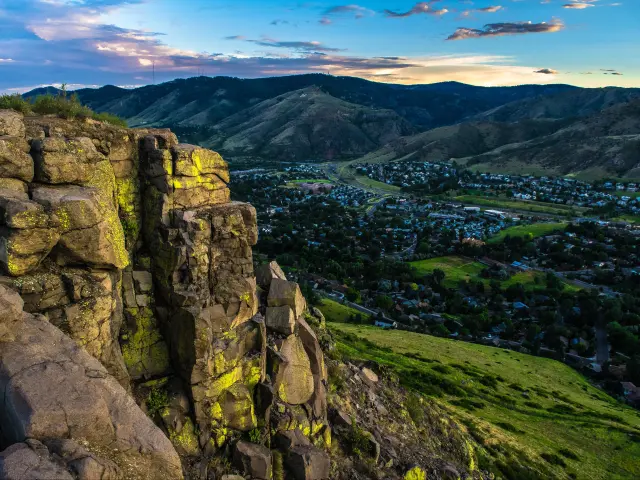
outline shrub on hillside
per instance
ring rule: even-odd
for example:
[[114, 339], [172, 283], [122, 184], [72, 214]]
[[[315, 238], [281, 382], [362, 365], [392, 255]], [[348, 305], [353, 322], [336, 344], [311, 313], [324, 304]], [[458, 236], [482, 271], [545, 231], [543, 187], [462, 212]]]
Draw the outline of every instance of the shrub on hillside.
[[126, 121], [110, 113], [97, 113], [88, 107], [82, 104], [76, 94], [68, 96], [64, 90], [61, 94], [56, 96], [49, 94], [38, 96], [31, 102], [18, 94], [6, 95], [0, 96], [0, 109], [11, 109], [25, 114], [56, 115], [66, 119], [81, 118], [91, 118], [95, 120], [126, 128], [127, 126]]

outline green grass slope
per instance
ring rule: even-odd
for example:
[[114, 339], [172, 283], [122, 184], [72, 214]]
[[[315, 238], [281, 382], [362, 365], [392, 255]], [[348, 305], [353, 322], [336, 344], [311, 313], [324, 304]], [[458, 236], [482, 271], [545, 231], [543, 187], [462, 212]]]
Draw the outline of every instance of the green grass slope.
[[329, 327], [338, 340], [338, 351], [344, 358], [375, 361], [384, 369], [397, 375], [403, 385], [423, 394], [448, 408], [453, 416], [468, 428], [477, 443], [476, 452], [479, 469], [492, 471], [497, 478], [519, 479], [571, 478], [585, 480], [640, 479], [640, 414], [593, 387], [581, 374], [556, 361], [489, 347], [401, 331], [385, 331], [379, 328], [347, 324], [330, 323]]
[[[487, 266], [477, 261], [454, 255], [409, 262], [410, 265], [415, 268], [417, 279], [421, 279], [426, 275], [432, 273], [434, 269], [439, 269], [445, 272], [445, 276], [444, 285], [450, 288], [457, 288], [461, 281], [482, 281], [487, 287], [492, 283], [490, 279], [482, 277], [481, 273]], [[532, 270], [522, 272], [518, 272], [513, 275], [507, 280], [500, 282], [502, 288], [507, 288], [512, 285], [518, 283], [522, 284], [525, 288], [530, 289], [542, 288], [545, 284], [545, 277], [544, 273]], [[577, 291], [577, 287], [565, 282], [565, 288]]]
[[534, 238], [536, 238], [548, 235], [556, 231], [560, 231], [564, 230], [567, 224], [565, 223], [535, 223], [537, 224], [525, 225], [521, 225], [510, 227], [501, 231], [496, 235], [489, 239], [488, 243], [499, 243], [503, 241], [505, 237], [509, 236], [514, 237], [523, 237], [529, 234]]

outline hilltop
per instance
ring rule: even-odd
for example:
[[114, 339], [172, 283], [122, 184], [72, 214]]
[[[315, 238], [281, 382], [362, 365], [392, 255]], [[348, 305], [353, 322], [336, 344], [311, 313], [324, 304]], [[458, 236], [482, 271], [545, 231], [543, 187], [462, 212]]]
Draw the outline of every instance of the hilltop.
[[[135, 127], [170, 127], [182, 140], [219, 149], [231, 160], [265, 160], [312, 161], [343, 160], [363, 156], [365, 161], [389, 161], [408, 157], [439, 161], [462, 157], [468, 165], [482, 164], [482, 168], [521, 172], [523, 164], [554, 174], [603, 173], [624, 176], [635, 168], [635, 139], [618, 137], [612, 133], [604, 135], [589, 122], [583, 124], [579, 148], [572, 143], [576, 138], [571, 131], [550, 138], [558, 130], [640, 97], [640, 90], [613, 87], [588, 89], [562, 85], [528, 85], [509, 87], [479, 87], [453, 82], [419, 85], [384, 84], [351, 77], [336, 77], [319, 73], [271, 78], [245, 79], [225, 77], [197, 77], [131, 89], [108, 86], [96, 89], [81, 89], [75, 92], [83, 103], [97, 112], [106, 112], [119, 116]], [[30, 98], [46, 93], [57, 93], [51, 86], [24, 94]], [[491, 152], [486, 158], [472, 158]], [[632, 136], [636, 130], [627, 129]]]

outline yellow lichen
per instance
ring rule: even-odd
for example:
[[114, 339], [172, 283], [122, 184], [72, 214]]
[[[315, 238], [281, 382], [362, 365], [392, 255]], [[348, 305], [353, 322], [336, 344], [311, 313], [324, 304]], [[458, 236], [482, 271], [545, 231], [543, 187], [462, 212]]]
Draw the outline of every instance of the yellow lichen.
[[407, 472], [404, 477], [404, 480], [426, 480], [427, 478], [426, 472], [421, 468], [421, 467], [417, 466]]
[[173, 444], [181, 448], [187, 455], [197, 455], [199, 452], [199, 444], [198, 439], [195, 433], [195, 429], [191, 419], [187, 417], [182, 429], [179, 433], [171, 429], [169, 438]]

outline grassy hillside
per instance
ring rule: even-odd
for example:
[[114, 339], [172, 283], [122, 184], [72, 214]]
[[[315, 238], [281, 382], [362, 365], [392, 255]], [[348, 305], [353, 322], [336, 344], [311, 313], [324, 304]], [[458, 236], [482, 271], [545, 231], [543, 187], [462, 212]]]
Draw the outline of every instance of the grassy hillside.
[[342, 323], [347, 322], [351, 315], [360, 315], [363, 317], [367, 316], [359, 311], [329, 299], [323, 299], [319, 308], [328, 322], [338, 322]]
[[476, 450], [479, 468], [490, 470], [499, 478], [521, 479], [572, 478], [583, 480], [640, 479], [640, 414], [591, 386], [583, 376], [567, 366], [556, 361], [489, 347], [401, 331], [385, 331], [379, 328], [347, 324], [330, 323], [329, 327], [338, 339], [338, 350], [345, 358], [375, 361], [390, 373], [397, 374], [401, 383], [446, 406], [459, 421], [465, 425], [478, 443]]
[[503, 241], [505, 237], [509, 236], [514, 237], [523, 237], [528, 234], [532, 235], [533, 238], [536, 238], [548, 235], [557, 230], [564, 230], [566, 223], [535, 223], [537, 224], [526, 225], [522, 225], [510, 227], [501, 231], [496, 235], [490, 239], [488, 243], [499, 243]]
[[486, 267], [485, 265], [459, 256], [449, 256], [447, 257], [440, 257], [410, 262], [410, 265], [415, 268], [419, 277], [432, 273], [434, 269], [441, 269], [446, 273], [445, 282], [446, 286], [456, 287], [461, 280], [475, 280], [480, 279], [480, 274]]
[[[444, 271], [446, 276], [444, 282], [446, 287], [453, 288], [458, 287], [460, 281], [481, 281], [488, 287], [491, 280], [481, 276], [481, 272], [487, 267], [482, 263], [458, 256], [447, 256], [409, 262], [416, 270], [417, 277], [421, 278], [428, 274], [432, 273], [434, 269], [440, 269]], [[501, 282], [502, 289], [505, 289], [514, 284], [521, 283], [525, 288], [534, 289], [545, 284], [545, 275], [541, 272], [530, 270], [529, 271], [516, 273], [507, 280]], [[567, 288], [576, 291], [577, 288], [569, 284], [565, 284]]]

